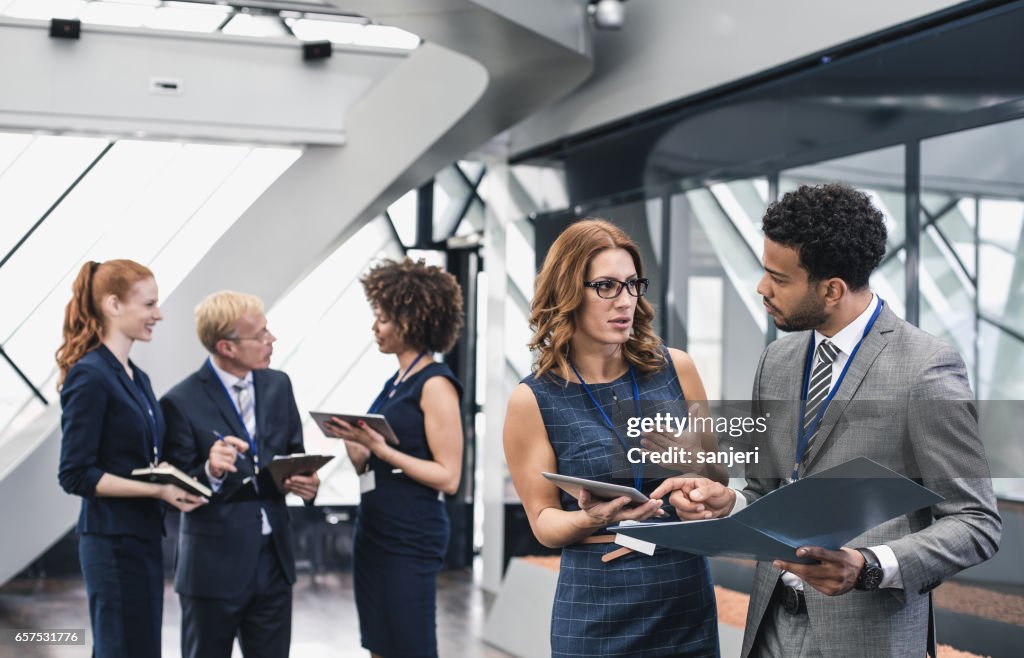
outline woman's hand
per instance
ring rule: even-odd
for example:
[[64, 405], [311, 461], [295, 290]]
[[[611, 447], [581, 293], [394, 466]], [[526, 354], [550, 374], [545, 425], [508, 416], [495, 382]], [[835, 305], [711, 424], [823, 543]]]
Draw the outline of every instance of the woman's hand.
[[662, 503], [660, 499], [652, 499], [645, 503], [631, 507], [627, 507], [631, 501], [628, 497], [622, 496], [610, 501], [606, 501], [595, 498], [587, 489], [581, 489], [578, 501], [581, 511], [585, 514], [587, 527], [600, 528], [625, 520], [641, 521], [653, 517], [660, 517], [666, 514], [661, 508]]
[[364, 454], [367, 458], [370, 453], [376, 454], [387, 445], [385, 438], [378, 432], [370, 427], [360, 419], [355, 426], [337, 417], [333, 417], [325, 423], [325, 427], [332, 432], [331, 436], [344, 439], [347, 447], [352, 446], [359, 446], [356, 454]]
[[159, 485], [158, 496], [156, 496], [170, 505], [183, 512], [190, 512], [209, 501], [206, 498], [189, 493], [182, 489], [174, 485], [168, 484]]

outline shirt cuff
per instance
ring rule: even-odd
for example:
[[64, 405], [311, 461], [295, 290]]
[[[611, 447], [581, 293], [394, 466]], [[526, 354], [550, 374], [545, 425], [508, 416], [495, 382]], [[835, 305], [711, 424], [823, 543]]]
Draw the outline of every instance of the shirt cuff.
[[216, 494], [220, 490], [226, 477], [226, 475], [219, 478], [212, 476], [209, 465], [209, 459], [204, 464], [204, 470], [209, 482], [211, 488]]
[[887, 545], [871, 546], [869, 548], [875, 555], [878, 559], [883, 572], [883, 577], [879, 586], [881, 588], [903, 589], [903, 581], [898, 561], [893, 550]]
[[729, 516], [731, 516], [743, 510], [747, 505], [747, 500], [740, 490], [733, 489], [736, 497], [734, 505], [732, 510], [730, 511]]

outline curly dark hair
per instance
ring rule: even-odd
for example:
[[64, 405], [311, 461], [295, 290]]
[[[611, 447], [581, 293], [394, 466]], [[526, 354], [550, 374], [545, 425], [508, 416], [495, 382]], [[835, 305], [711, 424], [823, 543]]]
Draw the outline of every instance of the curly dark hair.
[[840, 182], [814, 186], [804, 185], [784, 195], [782, 199], [769, 207], [763, 218], [763, 234], [772, 241], [798, 250], [800, 265], [806, 269], [812, 282], [835, 277], [843, 279], [852, 291], [858, 291], [867, 287], [871, 272], [879, 265], [886, 250], [887, 231], [882, 213], [872, 205], [868, 195]]
[[462, 290], [454, 276], [435, 266], [427, 266], [424, 261], [407, 258], [400, 262], [385, 259], [360, 279], [369, 303], [397, 324], [402, 340], [412, 349], [446, 353], [455, 345], [464, 322]]

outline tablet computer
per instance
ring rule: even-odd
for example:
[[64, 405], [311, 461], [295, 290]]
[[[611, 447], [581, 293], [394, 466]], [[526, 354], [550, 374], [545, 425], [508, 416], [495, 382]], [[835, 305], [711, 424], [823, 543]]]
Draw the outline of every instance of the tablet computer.
[[393, 445], [399, 445], [399, 440], [385, 417], [379, 414], [368, 414], [334, 413], [310, 411], [310, 415], [327, 438], [336, 438], [328, 430], [324, 424], [334, 416], [352, 425], [356, 425], [358, 420], [362, 420], [370, 427], [383, 435], [386, 441]]
[[612, 500], [622, 496], [628, 496], [631, 503], [638, 504], [646, 503], [649, 499], [645, 494], [632, 487], [612, 484], [589, 479], [569, 476], [546, 472], [542, 472], [542, 475], [564, 491], [579, 499], [580, 489], [585, 489], [597, 498], [605, 500]]

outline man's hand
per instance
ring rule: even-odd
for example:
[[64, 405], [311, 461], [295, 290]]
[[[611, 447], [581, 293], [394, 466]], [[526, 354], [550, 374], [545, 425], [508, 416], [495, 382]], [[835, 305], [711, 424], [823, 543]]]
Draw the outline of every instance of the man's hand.
[[853, 588], [866, 561], [859, 551], [844, 547], [837, 551], [811, 546], [797, 548], [796, 555], [819, 560], [820, 564], [802, 564], [779, 560], [773, 561], [773, 566], [792, 573], [820, 592], [829, 596], [836, 596], [844, 594]]
[[237, 437], [231, 436], [226, 436], [212, 443], [208, 459], [210, 475], [218, 479], [223, 478], [226, 472], [236, 472], [235, 462], [239, 452], [246, 452], [249, 447], [247, 442]]
[[310, 502], [315, 499], [320, 482], [318, 475], [315, 472], [311, 475], [294, 475], [284, 480], [283, 485], [286, 492], [294, 493], [307, 502]]
[[665, 480], [651, 495], [652, 499], [660, 499], [670, 493], [669, 502], [675, 509], [680, 519], [693, 520], [716, 518], [727, 516], [733, 509], [737, 495], [734, 490], [710, 479], [697, 477], [678, 477]]

